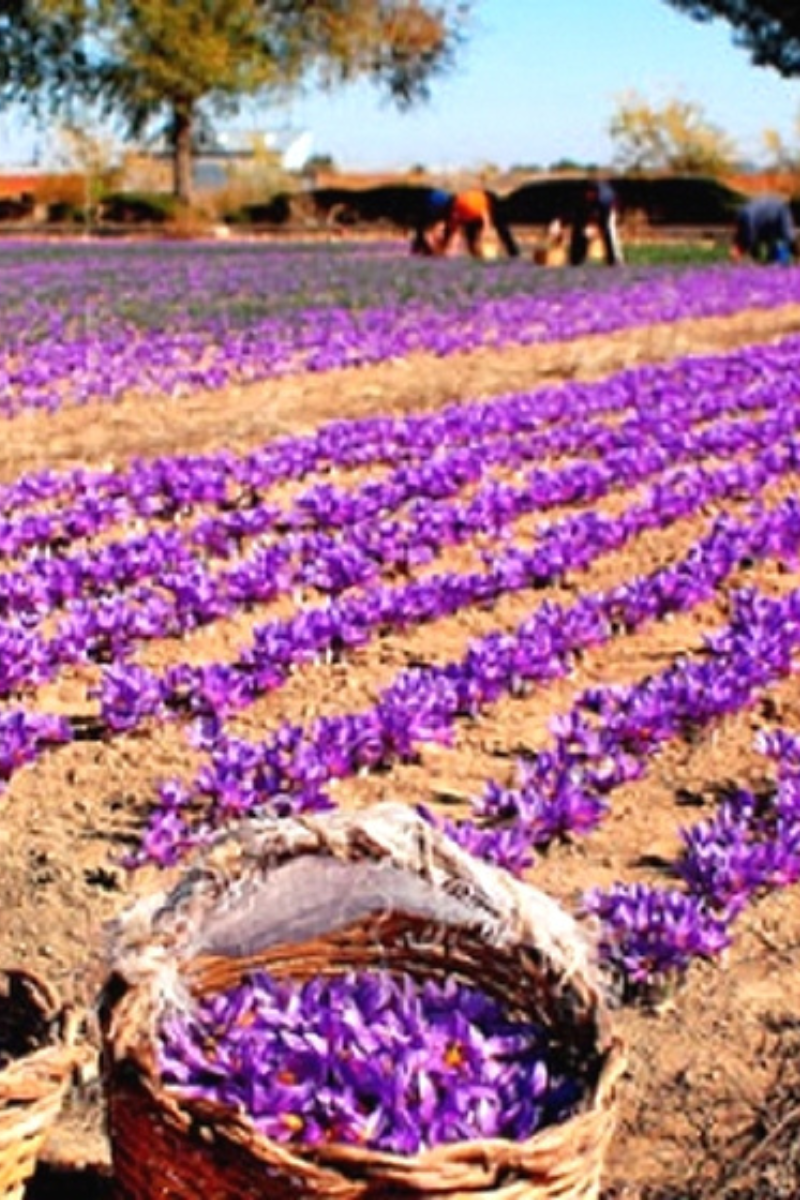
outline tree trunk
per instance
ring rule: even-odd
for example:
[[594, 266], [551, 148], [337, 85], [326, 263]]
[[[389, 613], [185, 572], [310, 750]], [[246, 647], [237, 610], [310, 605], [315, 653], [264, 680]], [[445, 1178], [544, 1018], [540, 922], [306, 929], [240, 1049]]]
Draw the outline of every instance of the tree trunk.
[[174, 111], [173, 144], [173, 193], [181, 201], [189, 205], [192, 198], [192, 178], [193, 156], [192, 142], [193, 124], [193, 111], [191, 105], [176, 105]]

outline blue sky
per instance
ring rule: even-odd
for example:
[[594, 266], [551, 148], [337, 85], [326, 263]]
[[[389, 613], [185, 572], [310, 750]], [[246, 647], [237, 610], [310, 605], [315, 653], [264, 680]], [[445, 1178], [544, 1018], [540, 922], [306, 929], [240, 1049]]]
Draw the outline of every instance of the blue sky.
[[[310, 94], [281, 106], [248, 104], [236, 124], [247, 129], [309, 130], [314, 152], [330, 154], [341, 169], [406, 169], [418, 162], [430, 168], [479, 167], [490, 162], [504, 168], [516, 163], [547, 165], [563, 157], [609, 165], [614, 152], [606, 127], [623, 94], [634, 89], [655, 106], [677, 96], [701, 106], [706, 116], [734, 139], [743, 158], [763, 158], [762, 131], [772, 126], [788, 141], [800, 142], [796, 124], [800, 109], [800, 81], [783, 80], [775, 71], [753, 67], [744, 51], [733, 45], [731, 28], [724, 21], [698, 25], [660, 0], [476, 0], [477, 20], [471, 39], [453, 75], [437, 82], [430, 103], [401, 114], [366, 85], [353, 86], [332, 95]], [[48, 157], [48, 139], [7, 114], [0, 116], [0, 159], [5, 165], [29, 162], [35, 146]]]
[[800, 81], [783, 80], [776, 72], [752, 66], [746, 53], [732, 44], [732, 28], [726, 23], [699, 24], [661, 0], [482, 0], [478, 5], [478, 26], [454, 76], [438, 83], [431, 103], [411, 113], [400, 114], [380, 102], [367, 87], [356, 87], [328, 99], [310, 98], [286, 108], [290, 123], [313, 132], [315, 151], [332, 154], [339, 166], [364, 168], [407, 167], [418, 162], [431, 166], [531, 163], [546, 165], [563, 157], [608, 164], [614, 151], [606, 127], [621, 95], [634, 89], [656, 105], [676, 95], [701, 105], [708, 119], [731, 135], [746, 158], [763, 155], [761, 133], [767, 127], [777, 128], [786, 139], [800, 139], [794, 128], [800, 108]]

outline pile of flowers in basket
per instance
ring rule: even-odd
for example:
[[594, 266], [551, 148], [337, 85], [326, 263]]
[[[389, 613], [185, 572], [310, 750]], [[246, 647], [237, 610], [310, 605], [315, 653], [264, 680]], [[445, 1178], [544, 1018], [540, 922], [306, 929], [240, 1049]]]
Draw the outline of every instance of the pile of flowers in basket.
[[215, 1101], [250, 1114], [258, 1131], [280, 1141], [310, 1144], [338, 1141], [411, 1155], [436, 1145], [479, 1137], [523, 1139], [573, 1113], [585, 1087], [563, 1070], [546, 1029], [534, 1020], [509, 1017], [498, 1000], [455, 980], [418, 982], [412, 975], [364, 970], [299, 982], [278, 979], [264, 971], [255, 971], [238, 985], [202, 1000], [194, 1013], [169, 1016], [160, 1030], [160, 1066], [163, 1080], [183, 1096]]

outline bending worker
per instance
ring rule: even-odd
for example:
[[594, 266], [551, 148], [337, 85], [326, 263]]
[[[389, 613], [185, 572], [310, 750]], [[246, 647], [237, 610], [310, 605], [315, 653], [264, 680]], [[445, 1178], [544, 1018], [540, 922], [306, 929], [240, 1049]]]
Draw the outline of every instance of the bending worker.
[[438, 188], [429, 188], [424, 190], [419, 199], [411, 245], [411, 253], [426, 256], [432, 256], [438, 253], [437, 247], [443, 235], [444, 227], [455, 198], [452, 192]]
[[[428, 194], [426, 210], [417, 226], [412, 244], [412, 253], [442, 255], [446, 253], [456, 235], [463, 237], [467, 249], [472, 257], [483, 258], [485, 251], [485, 237], [494, 230], [508, 257], [518, 257], [519, 249], [507, 224], [501, 215], [499, 198], [489, 190], [475, 188], [457, 193], [444, 200], [448, 194], [433, 188]], [[440, 236], [431, 239], [429, 232], [440, 222], [444, 223]]]
[[616, 215], [616, 198], [613, 188], [608, 182], [590, 180], [586, 186], [573, 215], [569, 252], [569, 263], [574, 266], [582, 265], [587, 259], [589, 247], [589, 227], [596, 227], [602, 240], [605, 263], [611, 266], [622, 263], [623, 257], [618, 235]]
[[737, 259], [747, 256], [756, 262], [779, 263], [788, 264], [797, 254], [796, 236], [790, 204], [780, 196], [760, 195], [746, 202], [739, 211], [736, 222], [731, 256]]

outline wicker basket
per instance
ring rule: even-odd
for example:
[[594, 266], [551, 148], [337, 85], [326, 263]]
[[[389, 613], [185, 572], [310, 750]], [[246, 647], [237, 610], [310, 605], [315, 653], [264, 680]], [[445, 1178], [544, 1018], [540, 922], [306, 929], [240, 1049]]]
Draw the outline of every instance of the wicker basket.
[[73, 1012], [62, 1007], [54, 991], [45, 981], [29, 971], [9, 969], [0, 971], [0, 1197], [4, 1200], [22, 1200], [27, 1181], [34, 1172], [38, 1153], [49, 1129], [59, 1113], [77, 1061], [75, 1048], [77, 1021]]
[[[219, 842], [173, 891], [137, 905], [118, 922], [101, 1011], [108, 1121], [119, 1200], [189, 1200], [204, 1194], [217, 1200], [277, 1200], [423, 1197], [549, 1200], [595, 1200], [615, 1116], [617, 1083], [625, 1061], [620, 1043], [611, 1033], [589, 948], [576, 923], [549, 897], [470, 857], [403, 806], [380, 805], [357, 816], [257, 822]], [[160, 1083], [156, 1066], [154, 1028], [161, 1006], [186, 993], [202, 996], [232, 986], [256, 966], [297, 980], [371, 966], [470, 983], [500, 999], [508, 1013], [542, 1020], [572, 1074], [583, 1082], [586, 1099], [581, 1112], [520, 1142], [498, 1139], [461, 1142], [406, 1157], [338, 1143], [311, 1147], [281, 1145], [257, 1132], [247, 1117], [211, 1104], [182, 1100]]]

